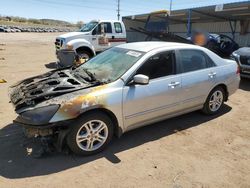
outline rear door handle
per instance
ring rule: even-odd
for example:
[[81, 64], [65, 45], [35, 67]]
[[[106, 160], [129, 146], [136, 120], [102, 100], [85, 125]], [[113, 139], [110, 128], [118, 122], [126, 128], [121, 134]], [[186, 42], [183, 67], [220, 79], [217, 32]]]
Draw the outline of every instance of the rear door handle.
[[216, 76], [216, 72], [212, 72], [207, 75], [211, 78], [212, 78]]
[[170, 82], [172, 83], [168, 84], [169, 87], [174, 88], [179, 85], [180, 85], [180, 82]]

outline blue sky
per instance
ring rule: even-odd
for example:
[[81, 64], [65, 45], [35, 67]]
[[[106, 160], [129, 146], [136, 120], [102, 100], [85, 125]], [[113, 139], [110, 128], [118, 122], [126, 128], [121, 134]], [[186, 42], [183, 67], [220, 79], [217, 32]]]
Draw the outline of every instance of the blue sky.
[[[47, 18], [63, 20], [71, 22], [83, 21], [85, 22], [89, 21], [93, 19], [116, 19], [117, 0], [70, 0], [72, 1], [66, 0], [0, 0], [0, 15], [4, 15], [17, 16], [29, 18]], [[156, 10], [169, 9], [170, 0], [120, 0], [121, 4], [121, 16], [140, 14], [154, 11]], [[210, 5], [227, 3], [232, 2], [239, 2], [244, 0], [172, 0], [172, 9], [179, 9], [202, 6]]]

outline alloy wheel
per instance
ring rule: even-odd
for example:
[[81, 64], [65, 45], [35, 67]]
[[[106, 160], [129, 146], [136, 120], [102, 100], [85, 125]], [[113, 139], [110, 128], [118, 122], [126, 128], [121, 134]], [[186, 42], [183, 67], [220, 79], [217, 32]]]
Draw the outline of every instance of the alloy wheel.
[[76, 140], [78, 147], [85, 151], [92, 151], [96, 150], [102, 146], [106, 141], [108, 136], [108, 128], [106, 124], [102, 121], [98, 120], [93, 120], [86, 122], [78, 131], [76, 136]]
[[218, 110], [221, 106], [223, 102], [223, 95], [222, 91], [218, 90], [216, 90], [211, 96], [209, 102], [209, 107], [212, 112], [214, 112]]

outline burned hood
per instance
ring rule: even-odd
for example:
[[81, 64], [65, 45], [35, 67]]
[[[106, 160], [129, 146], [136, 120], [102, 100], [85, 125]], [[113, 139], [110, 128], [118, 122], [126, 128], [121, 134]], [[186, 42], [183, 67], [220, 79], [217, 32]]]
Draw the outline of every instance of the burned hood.
[[85, 82], [76, 78], [71, 74], [69, 69], [64, 69], [66, 70], [61, 70], [53, 71], [37, 76], [26, 79], [19, 82], [11, 86], [9, 91], [10, 99], [14, 106], [16, 111], [22, 108], [35, 106], [37, 104], [44, 101], [63, 94], [71, 92], [90, 87], [95, 86], [95, 84], [89, 82]]

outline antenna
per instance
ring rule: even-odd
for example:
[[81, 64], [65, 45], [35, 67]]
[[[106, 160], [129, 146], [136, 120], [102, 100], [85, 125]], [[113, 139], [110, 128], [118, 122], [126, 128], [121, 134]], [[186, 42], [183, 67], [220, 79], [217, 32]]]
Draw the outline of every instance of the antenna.
[[117, 10], [117, 17], [119, 21], [120, 19], [120, 0], [117, 0], [117, 7], [118, 5]]

